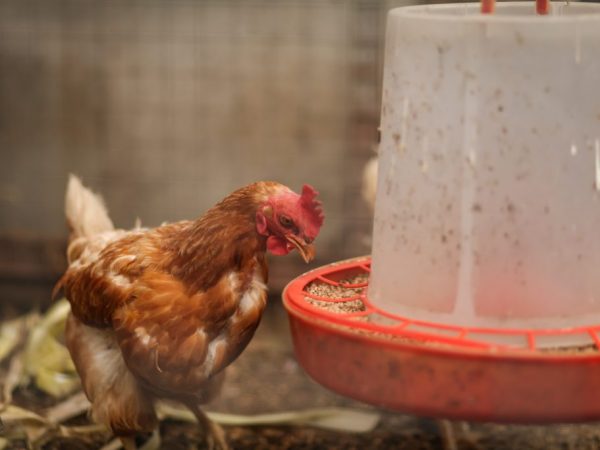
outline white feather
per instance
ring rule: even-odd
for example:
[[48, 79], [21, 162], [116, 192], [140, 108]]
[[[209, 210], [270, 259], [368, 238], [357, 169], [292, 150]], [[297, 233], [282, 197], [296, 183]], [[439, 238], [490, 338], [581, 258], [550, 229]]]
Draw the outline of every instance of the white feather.
[[108, 215], [105, 205], [101, 197], [90, 190], [84, 187], [79, 178], [71, 173], [69, 178], [65, 200], [65, 212], [67, 220], [73, 231], [74, 236], [78, 237], [82, 236], [89, 237], [105, 231], [113, 230], [114, 226]]

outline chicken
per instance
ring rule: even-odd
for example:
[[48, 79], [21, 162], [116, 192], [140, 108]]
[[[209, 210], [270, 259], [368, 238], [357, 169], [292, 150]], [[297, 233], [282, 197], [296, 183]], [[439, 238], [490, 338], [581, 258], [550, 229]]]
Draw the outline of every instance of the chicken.
[[188, 407], [207, 429], [210, 447], [227, 448], [223, 431], [206, 417], [199, 406], [218, 394], [226, 367], [240, 355], [254, 334], [266, 304], [268, 271], [265, 252], [283, 256], [296, 248], [307, 263], [315, 256], [314, 243], [324, 219], [321, 202], [316, 199], [317, 191], [305, 184], [300, 196], [277, 182], [257, 182], [235, 191], [196, 220], [173, 223], [150, 229], [138, 228], [129, 231], [115, 229], [100, 198], [83, 186], [78, 178], [71, 175], [67, 189], [65, 211], [71, 232], [67, 254], [69, 266], [54, 290], [63, 290], [72, 307], [66, 327], [66, 343], [82, 381], [83, 389], [91, 403], [91, 412], [94, 420], [107, 426], [121, 439], [125, 448], [135, 448], [135, 434], [152, 431], [158, 424], [154, 406], [157, 399], [175, 400]]
[[377, 188], [378, 170], [378, 159], [376, 155], [368, 161], [363, 170], [362, 179], [362, 196], [368, 206], [371, 213], [373, 213], [375, 208], [375, 201]]

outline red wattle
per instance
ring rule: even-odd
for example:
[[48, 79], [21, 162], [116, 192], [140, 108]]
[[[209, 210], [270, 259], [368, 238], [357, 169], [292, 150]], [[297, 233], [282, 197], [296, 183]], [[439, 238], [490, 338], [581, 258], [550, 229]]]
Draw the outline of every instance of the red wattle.
[[275, 255], [285, 255], [289, 253], [288, 244], [286, 240], [282, 238], [274, 236], [269, 236], [267, 239], [267, 250]]

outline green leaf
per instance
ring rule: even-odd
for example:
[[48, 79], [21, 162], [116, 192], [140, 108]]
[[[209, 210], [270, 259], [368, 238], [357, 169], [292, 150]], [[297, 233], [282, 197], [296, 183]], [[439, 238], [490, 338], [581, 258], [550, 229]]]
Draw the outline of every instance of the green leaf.
[[79, 388], [80, 384], [80, 380], [76, 374], [70, 373], [65, 373], [44, 367], [40, 367], [35, 375], [34, 381], [38, 388], [56, 398], [61, 398], [73, 392]]

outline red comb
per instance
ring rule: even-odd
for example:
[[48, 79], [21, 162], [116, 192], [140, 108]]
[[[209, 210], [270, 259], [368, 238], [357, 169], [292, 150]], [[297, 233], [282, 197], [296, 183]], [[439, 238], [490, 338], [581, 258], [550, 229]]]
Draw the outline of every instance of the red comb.
[[305, 184], [303, 187], [301, 196], [300, 197], [300, 205], [305, 209], [310, 212], [314, 222], [318, 227], [322, 226], [324, 219], [324, 215], [322, 207], [322, 203], [318, 200], [316, 200], [318, 193], [311, 185]]

